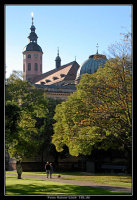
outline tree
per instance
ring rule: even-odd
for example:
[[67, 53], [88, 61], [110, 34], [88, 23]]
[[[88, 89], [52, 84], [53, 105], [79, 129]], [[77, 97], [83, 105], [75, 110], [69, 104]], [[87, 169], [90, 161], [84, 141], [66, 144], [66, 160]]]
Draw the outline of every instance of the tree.
[[[22, 158], [30, 157], [38, 152], [40, 143], [40, 137], [38, 141], [39, 134], [39, 130], [37, 126], [36, 125], [37, 120], [46, 117], [46, 116], [48, 112], [47, 104], [47, 100], [43, 90], [40, 90], [31, 85], [27, 82], [22, 81], [17, 75], [16, 73], [13, 73], [7, 81], [6, 84], [6, 106], [5, 110], [6, 114], [6, 127], [5, 132], [6, 148], [8, 151], [11, 157], [15, 157], [18, 158], [18, 156]], [[11, 115], [11, 110], [12, 112], [12, 118]]]
[[64, 146], [64, 145], [68, 146], [70, 154], [73, 155], [78, 156], [79, 154], [90, 155], [93, 148], [101, 148], [105, 149], [112, 148], [117, 148], [125, 150], [130, 151], [132, 146], [132, 77], [130, 69], [128, 66], [127, 56], [122, 56], [111, 59], [107, 62], [104, 68], [99, 68], [97, 72], [91, 75], [87, 74], [83, 74], [79, 84], [77, 87], [77, 91], [70, 96], [67, 101], [57, 106], [56, 111], [54, 118], [57, 121], [54, 125], [54, 131], [55, 133], [52, 138], [52, 142], [56, 147], [57, 151], [62, 151]]
[[8, 101], [6, 101], [5, 108], [5, 134], [6, 132], [5, 137], [5, 149], [8, 151], [9, 144], [12, 143], [13, 139], [17, 137], [17, 134], [19, 130], [19, 128], [18, 124], [20, 120], [20, 107], [15, 103]]
[[45, 150], [46, 152], [47, 158], [50, 155], [52, 155], [55, 159], [57, 161], [59, 154], [56, 150], [54, 145], [51, 142], [51, 138], [54, 132], [53, 131], [53, 123], [55, 123], [55, 119], [54, 121], [53, 117], [55, 113], [55, 109], [56, 105], [60, 103], [60, 100], [48, 99], [47, 102], [48, 113], [47, 114], [44, 118], [41, 118], [37, 119], [37, 121], [36, 125], [39, 129], [39, 140], [41, 141], [41, 145], [40, 145], [38, 154], [41, 155], [41, 159], [43, 163], [44, 159], [43, 154]]
[[[59, 155], [54, 146], [51, 142], [51, 137], [53, 134], [53, 128], [52, 124], [56, 121], [53, 118], [56, 105], [61, 102], [56, 100], [46, 98], [46, 92], [42, 89], [38, 89], [27, 82], [21, 81], [20, 76], [17, 72], [14, 72], [6, 82], [6, 109], [5, 107], [6, 113], [6, 119], [7, 119], [5, 135], [6, 141], [6, 149], [9, 153], [11, 157], [16, 157], [16, 159], [20, 158], [20, 160], [38, 155], [40, 157], [41, 155], [41, 160], [43, 163], [43, 152], [46, 151], [46, 155], [53, 155], [56, 161]], [[12, 123], [16, 125], [14, 131], [11, 127]], [[12, 106], [12, 110], [7, 107], [8, 105]], [[14, 116], [18, 114], [16, 118]], [[9, 124], [11, 124], [9, 128]], [[15, 129], [16, 127], [16, 132]]]

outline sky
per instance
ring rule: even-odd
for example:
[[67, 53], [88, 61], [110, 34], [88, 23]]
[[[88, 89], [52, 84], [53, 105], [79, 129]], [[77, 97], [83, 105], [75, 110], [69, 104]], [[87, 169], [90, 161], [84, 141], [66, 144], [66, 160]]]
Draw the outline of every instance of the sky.
[[91, 4], [87, 5], [77, 5], [79, 4], [71, 5], [64, 5], [54, 4], [50, 5], [42, 4], [38, 5], [32, 4], [5, 4], [5, 23], [4, 21], [5, 29], [5, 63], [6, 79], [10, 76], [13, 70], [19, 71], [23, 71], [23, 55], [22, 53], [24, 48], [28, 43], [28, 38], [32, 21], [31, 13], [34, 12], [34, 25], [37, 29], [35, 31], [38, 37], [37, 43], [41, 46], [43, 53], [43, 73], [51, 70], [55, 68], [55, 59], [57, 55], [57, 49], [59, 46], [59, 54], [61, 58], [61, 65], [74, 61], [76, 56], [76, 61], [81, 65], [91, 55], [97, 53], [97, 42], [98, 44], [98, 52], [107, 56], [109, 55], [108, 47], [113, 44], [122, 40], [122, 37], [120, 33], [124, 33], [131, 32], [132, 28], [132, 5], [130, 4], [98, 5], [100, 4], [95, 5]]

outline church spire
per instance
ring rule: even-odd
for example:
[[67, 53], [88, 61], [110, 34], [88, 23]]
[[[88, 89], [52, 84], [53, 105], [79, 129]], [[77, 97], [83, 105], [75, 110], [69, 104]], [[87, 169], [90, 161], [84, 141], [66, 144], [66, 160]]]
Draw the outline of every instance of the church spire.
[[59, 48], [58, 46], [57, 52], [57, 56], [55, 60], [56, 68], [56, 69], [60, 67], [61, 65], [61, 59], [59, 55]]
[[98, 42], [96, 46], [97, 48], [97, 53], [95, 54], [98, 54], [98, 46], [99, 48]]
[[34, 16], [33, 12], [31, 13], [32, 19], [32, 26], [33, 24], [33, 18], [34, 20], [33, 16]]
[[58, 46], [57, 52], [57, 56], [59, 56], [59, 48]]
[[42, 49], [37, 43], [37, 39], [38, 37], [36, 33], [35, 32], [34, 20], [33, 13], [31, 13], [31, 25], [30, 29], [31, 31], [28, 37], [29, 41], [29, 43], [24, 47], [23, 54], [23, 80], [26, 81], [32, 81], [34, 77], [38, 76], [42, 74], [42, 53], [43, 55]]
[[35, 34], [35, 29], [36, 29], [34, 25], [34, 21], [33, 23], [34, 18], [33, 15], [34, 17], [33, 11], [31, 14], [32, 18], [32, 22], [31, 29], [30, 27], [31, 32], [28, 37], [29, 41], [29, 42], [33, 42], [37, 43], [37, 39], [38, 37], [36, 33]]

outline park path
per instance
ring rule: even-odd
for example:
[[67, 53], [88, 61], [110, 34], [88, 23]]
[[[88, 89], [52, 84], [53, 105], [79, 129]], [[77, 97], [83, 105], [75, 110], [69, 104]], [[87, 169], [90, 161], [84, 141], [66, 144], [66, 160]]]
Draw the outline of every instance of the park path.
[[[85, 181], [71, 180], [66, 179], [68, 178], [64, 179], [58, 178], [58, 176], [53, 174], [51, 179], [46, 177], [46, 174], [45, 176], [43, 175], [30, 175], [22, 174], [22, 178], [32, 178], [39, 179], [43, 180], [52, 181], [63, 183], [82, 186], [87, 186], [99, 188], [106, 189], [113, 191], [122, 192], [132, 193], [132, 188], [130, 187], [125, 187], [113, 185], [109, 185], [105, 184], [97, 183], [89, 181]], [[15, 174], [5, 173], [8, 175], [18, 176]], [[65, 178], [66, 177], [70, 175], [61, 175], [61, 177]]]

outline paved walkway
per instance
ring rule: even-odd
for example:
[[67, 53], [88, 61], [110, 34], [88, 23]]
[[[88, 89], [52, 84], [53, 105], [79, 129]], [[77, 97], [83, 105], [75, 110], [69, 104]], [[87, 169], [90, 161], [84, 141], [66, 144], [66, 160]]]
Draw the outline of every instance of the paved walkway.
[[[48, 180], [45, 174], [45, 176], [43, 175], [30, 175], [22, 174], [22, 178], [32, 178], [44, 180], [59, 182], [69, 184], [83, 186], [87, 186], [101, 188], [111, 190], [111, 191], [124, 192], [132, 193], [132, 188], [128, 187], [125, 187], [113, 185], [109, 185], [98, 183], [93, 182], [89, 181], [83, 181], [71, 180], [58, 178], [58, 176], [56, 175], [52, 175], [52, 176], [51, 180], [49, 177]], [[7, 175], [17, 176], [16, 174], [12, 174], [8, 173], [10, 174], [7, 173]], [[65, 178], [65, 177], [69, 175], [62, 175], [60, 176]]]

